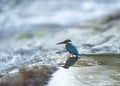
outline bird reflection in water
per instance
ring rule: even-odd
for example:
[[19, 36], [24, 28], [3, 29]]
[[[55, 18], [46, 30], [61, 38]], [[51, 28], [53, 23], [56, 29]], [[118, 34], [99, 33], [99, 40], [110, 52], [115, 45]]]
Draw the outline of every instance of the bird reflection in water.
[[61, 42], [57, 43], [57, 45], [61, 44], [65, 44], [66, 49], [69, 53], [70, 54], [70, 58], [67, 59], [65, 65], [62, 67], [67, 68], [68, 68], [73, 65], [75, 64], [75, 63], [78, 59], [79, 57], [80, 59], [80, 54], [75, 46], [73, 45], [71, 40], [70, 39], [66, 39], [68, 40], [65, 40]]

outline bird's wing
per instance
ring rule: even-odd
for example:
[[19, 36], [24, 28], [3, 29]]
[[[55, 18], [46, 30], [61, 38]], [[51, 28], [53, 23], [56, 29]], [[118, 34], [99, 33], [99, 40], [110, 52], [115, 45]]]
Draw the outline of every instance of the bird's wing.
[[70, 44], [66, 46], [66, 48], [68, 51], [69, 52], [72, 54], [76, 55], [80, 54], [79, 53], [75, 46], [71, 44]]

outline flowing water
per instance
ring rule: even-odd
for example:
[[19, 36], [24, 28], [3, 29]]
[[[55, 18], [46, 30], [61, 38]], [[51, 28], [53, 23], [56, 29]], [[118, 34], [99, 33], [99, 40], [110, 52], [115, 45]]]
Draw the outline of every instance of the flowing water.
[[[59, 0], [61, 1], [55, 0], [0, 0], [0, 75], [5, 74], [11, 71], [20, 67], [27, 66], [33, 64], [39, 65], [44, 64], [57, 65], [65, 61], [68, 54], [64, 49], [64, 45], [58, 46], [55, 44], [66, 39], [71, 39], [76, 46], [80, 53], [83, 54], [82, 58], [72, 67], [65, 69], [60, 67], [58, 71], [54, 74], [49, 83], [49, 86], [63, 86], [62, 83], [65, 86], [105, 86], [119, 86], [120, 78], [120, 29], [120, 22], [119, 18], [114, 19], [114, 14], [113, 17], [114, 20], [109, 21], [104, 19], [105, 21], [98, 23], [99, 19], [111, 13], [114, 13], [117, 9], [119, 13], [120, 5], [120, 0], [63, 0]], [[92, 21], [89, 25], [88, 21], [90, 20], [99, 18], [94, 22]], [[99, 55], [92, 56], [94, 54], [101, 54]], [[106, 54], [111, 54], [109, 55]]]
[[83, 56], [74, 66], [69, 68], [70, 69], [59, 68], [59, 70], [55, 73], [54, 73], [52, 78], [51, 79], [51, 80], [47, 86], [119, 86], [120, 84], [120, 59], [118, 55], [93, 55], [91, 56]]

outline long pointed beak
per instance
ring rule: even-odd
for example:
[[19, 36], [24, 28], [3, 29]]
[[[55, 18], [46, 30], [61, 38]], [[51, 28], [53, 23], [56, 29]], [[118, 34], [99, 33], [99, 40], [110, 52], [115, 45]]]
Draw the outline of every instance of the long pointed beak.
[[64, 40], [63, 42], [60, 42], [55, 45], [64, 44]]

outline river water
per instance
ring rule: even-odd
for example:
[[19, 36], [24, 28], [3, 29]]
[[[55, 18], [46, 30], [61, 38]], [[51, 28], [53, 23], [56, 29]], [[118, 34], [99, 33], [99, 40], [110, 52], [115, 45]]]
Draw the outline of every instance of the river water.
[[[83, 60], [78, 61], [77, 66], [70, 67], [68, 70], [61, 68], [52, 76], [54, 76], [52, 80], [49, 84], [51, 86], [56, 86], [55, 82], [61, 81], [60, 85], [64, 82], [65, 86], [79, 86], [79, 85], [86, 86], [96, 86], [97, 84], [101, 84], [97, 86], [118, 86], [120, 79], [119, 80], [120, 70], [119, 58], [120, 56], [120, 33], [119, 26], [120, 20], [109, 22], [96, 23], [99, 21], [92, 22], [91, 24], [85, 23], [94, 19], [98, 19], [103, 17], [120, 9], [120, 0], [63, 0], [59, 0], [61, 1], [55, 0], [1, 0], [0, 3], [0, 74], [4, 74], [20, 67], [25, 66], [32, 64], [45, 64], [56, 65], [65, 61], [69, 53], [65, 52], [64, 45], [58, 46], [55, 44], [66, 39], [71, 39], [81, 54], [84, 54], [81, 59], [85, 58], [86, 64], [87, 64], [92, 60], [88, 58], [90, 54], [91, 55], [96, 54], [103, 54], [101, 57], [106, 57], [101, 60], [99, 65], [99, 59], [96, 59], [92, 62], [89, 64], [93, 64], [95, 65], [90, 65], [81, 64], [78, 62], [84, 62]], [[115, 60], [113, 58], [110, 62], [113, 60], [112, 64], [108, 63], [109, 61], [108, 57], [115, 58]], [[107, 54], [116, 54], [115, 56], [104, 56]], [[88, 56], [84, 57], [84, 55], [88, 55]], [[98, 57], [94, 56], [90, 58]], [[58, 76], [62, 76], [57, 79]], [[118, 56], [116, 60], [116, 55]], [[101, 65], [103, 63], [106, 65]], [[65, 78], [65, 83], [64, 81]]]
[[[65, 69], [60, 67], [58, 71], [57, 72], [53, 74], [53, 76], [49, 82], [47, 86], [57, 86], [55, 85], [60, 86], [119, 86], [120, 84], [120, 62], [119, 64], [120, 59], [119, 56], [115, 55], [94, 55], [90, 56], [85, 57], [87, 56], [85, 56], [78, 61], [74, 66], [69, 68], [70, 69]], [[89, 57], [89, 61], [88, 59]]]

